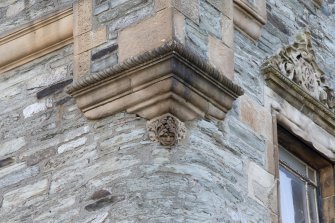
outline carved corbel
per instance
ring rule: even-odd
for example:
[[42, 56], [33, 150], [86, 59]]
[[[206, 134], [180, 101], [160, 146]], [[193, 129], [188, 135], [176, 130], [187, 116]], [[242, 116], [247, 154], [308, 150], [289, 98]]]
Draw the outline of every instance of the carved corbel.
[[233, 101], [243, 93], [242, 89], [236, 85], [205, 61], [190, 51], [181, 44], [175, 41], [171, 41], [155, 49], [128, 59], [124, 62], [106, 70], [78, 80], [66, 91], [75, 97], [79, 107], [88, 119], [98, 119], [124, 111], [138, 115], [149, 120], [148, 127], [150, 138], [164, 145], [170, 146], [179, 142], [184, 136], [186, 130], [182, 122], [204, 118], [224, 119], [226, 113], [231, 109]]
[[150, 140], [157, 142], [158, 142], [162, 145], [167, 146], [172, 146], [178, 144], [181, 140], [185, 138], [186, 134], [186, 128], [184, 123], [174, 116], [170, 114], [165, 114], [165, 115], [155, 118], [147, 122], [147, 132], [148, 130]]

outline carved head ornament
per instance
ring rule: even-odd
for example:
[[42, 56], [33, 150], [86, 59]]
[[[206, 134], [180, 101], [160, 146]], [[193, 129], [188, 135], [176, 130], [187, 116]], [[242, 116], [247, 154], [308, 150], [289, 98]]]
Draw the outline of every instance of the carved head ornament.
[[151, 120], [147, 123], [147, 129], [149, 133], [149, 138], [153, 141], [158, 142], [162, 145], [167, 146], [171, 146], [176, 145], [181, 139], [185, 138], [186, 132], [186, 128], [183, 122], [182, 122], [177, 118], [172, 115], [168, 114], [167, 114]]

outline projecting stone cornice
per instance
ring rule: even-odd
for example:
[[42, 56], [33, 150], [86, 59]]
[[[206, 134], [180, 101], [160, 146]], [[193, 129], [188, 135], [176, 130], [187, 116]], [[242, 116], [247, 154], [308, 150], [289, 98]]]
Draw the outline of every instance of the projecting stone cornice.
[[330, 86], [325, 75], [316, 63], [314, 52], [312, 48], [310, 33], [308, 31], [299, 34], [293, 44], [285, 47], [276, 55], [270, 58], [263, 64], [262, 69], [266, 81], [269, 87], [313, 121], [331, 134], [335, 136], [335, 92]]
[[62, 11], [54, 13], [53, 14], [34, 22], [27, 24], [19, 29], [11, 32], [0, 37], [0, 73], [10, 70], [51, 52], [61, 48], [73, 42], [73, 19], [72, 8], [69, 8]]
[[[234, 100], [238, 97], [243, 94], [243, 90], [231, 81], [201, 58], [194, 54], [181, 44], [175, 41], [171, 41], [157, 48], [137, 56], [126, 59], [123, 63], [101, 72], [85, 77], [74, 82], [72, 86], [67, 89], [68, 93], [75, 97], [78, 105], [88, 119], [98, 119], [124, 111], [137, 114], [142, 117], [151, 120], [161, 116], [162, 121], [155, 121], [155, 128], [151, 125], [150, 129], [159, 129], [163, 128], [162, 132], [175, 135], [175, 139], [179, 133], [172, 132], [168, 129], [181, 129], [178, 120], [183, 121], [187, 121], [206, 117], [222, 120], [231, 108]], [[157, 123], [171, 123], [177, 126], [167, 128], [168, 125], [157, 126]], [[171, 141], [173, 145], [177, 140], [158, 140], [164, 145]], [[161, 131], [155, 130], [158, 135]]]

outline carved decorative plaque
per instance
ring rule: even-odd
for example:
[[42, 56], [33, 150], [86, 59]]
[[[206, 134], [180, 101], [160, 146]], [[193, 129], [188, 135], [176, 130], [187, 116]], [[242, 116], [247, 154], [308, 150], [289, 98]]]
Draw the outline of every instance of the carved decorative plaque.
[[335, 129], [335, 93], [334, 91], [327, 82], [326, 76], [317, 64], [311, 42], [311, 35], [309, 31], [307, 31], [297, 35], [296, 40], [292, 45], [284, 47], [278, 54], [272, 57], [265, 62], [262, 68], [266, 80], [269, 86], [280, 95], [312, 119], [318, 124], [333, 134]]

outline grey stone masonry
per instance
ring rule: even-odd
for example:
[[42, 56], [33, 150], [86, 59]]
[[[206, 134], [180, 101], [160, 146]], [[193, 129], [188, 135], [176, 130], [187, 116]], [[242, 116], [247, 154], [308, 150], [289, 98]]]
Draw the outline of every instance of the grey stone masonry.
[[[65, 93], [65, 88], [73, 82], [73, 44], [65, 47], [17, 68], [0, 74], [0, 222], [43, 223], [47, 222], [104, 223], [137, 223], [178, 222], [182, 223], [203, 222], [219, 223], [230, 222], [276, 222], [278, 217], [276, 181], [269, 167], [269, 157], [273, 155], [270, 150], [273, 144], [272, 135], [272, 122], [262, 126], [257, 120], [249, 123], [242, 118], [242, 99], [236, 100], [224, 121], [208, 120], [186, 121], [187, 135], [177, 146], [165, 147], [151, 141], [146, 130], [146, 120], [135, 115], [122, 112], [100, 120], [87, 120], [78, 108], [74, 99]], [[319, 10], [308, 0], [304, 1], [290, 0], [267, 0], [268, 20], [258, 41], [251, 40], [236, 29], [234, 38], [235, 74], [233, 81], [245, 90], [244, 99], [249, 101], [255, 111], [249, 118], [262, 114], [261, 119], [265, 120], [272, 114], [266, 109], [265, 84], [260, 71], [260, 66], [266, 58], [276, 53], [282, 45], [292, 42], [298, 30], [309, 27], [312, 33], [314, 47], [318, 63], [335, 88], [335, 1], [325, 1]], [[118, 63], [118, 31], [155, 15], [155, 0], [94, 0], [92, 14], [94, 28], [104, 25], [107, 29], [108, 41], [92, 49], [90, 56], [92, 74]], [[204, 59], [209, 58], [208, 35], [222, 39], [221, 13], [216, 1], [199, 0], [199, 11], [196, 19], [185, 16], [185, 40], [187, 47]], [[0, 2], [0, 35], [73, 2], [69, 0], [6, 0]]]

